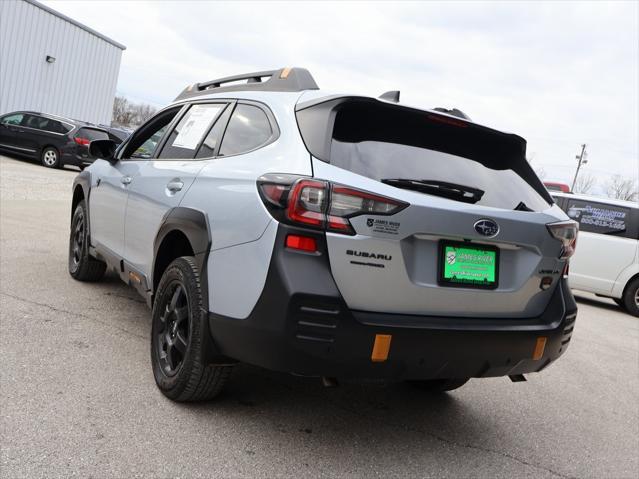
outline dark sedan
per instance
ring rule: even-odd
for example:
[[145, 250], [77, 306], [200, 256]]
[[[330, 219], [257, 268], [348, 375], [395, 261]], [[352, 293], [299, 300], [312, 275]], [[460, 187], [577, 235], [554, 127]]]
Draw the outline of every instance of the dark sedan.
[[34, 158], [39, 160], [44, 167], [57, 168], [67, 165], [75, 165], [82, 169], [93, 162], [94, 158], [90, 156], [88, 147], [90, 142], [97, 139], [111, 139], [120, 144], [122, 140], [105, 129], [88, 123], [47, 114], [27, 111], [9, 113], [0, 117], [0, 151]]

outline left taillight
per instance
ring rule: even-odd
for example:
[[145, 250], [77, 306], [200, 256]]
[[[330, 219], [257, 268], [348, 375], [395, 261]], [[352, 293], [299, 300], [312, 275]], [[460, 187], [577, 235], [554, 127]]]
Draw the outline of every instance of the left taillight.
[[578, 223], [571, 221], [565, 221], [561, 222], [553, 223], [546, 225], [551, 235], [562, 242], [562, 250], [560, 255], [560, 259], [566, 259], [571, 257], [575, 252], [578, 233]]
[[275, 218], [286, 223], [350, 235], [356, 234], [349, 219], [363, 214], [378, 215], [392, 215], [407, 207], [407, 203], [354, 188], [317, 179], [287, 175], [267, 174], [258, 179], [258, 190], [266, 206]]
[[79, 137], [75, 137], [74, 140], [76, 144], [81, 145], [87, 146], [89, 145], [91, 140], [90, 140], [86, 138]]

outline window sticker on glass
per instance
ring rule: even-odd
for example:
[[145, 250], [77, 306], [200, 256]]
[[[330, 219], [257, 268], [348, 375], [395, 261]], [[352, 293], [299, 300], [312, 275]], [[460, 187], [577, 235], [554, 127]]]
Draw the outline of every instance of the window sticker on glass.
[[570, 218], [579, 222], [581, 231], [600, 233], [604, 234], [619, 233], [626, 230], [626, 225], [628, 209], [611, 205], [607, 205], [577, 201], [571, 201], [567, 209], [567, 213]]
[[214, 119], [220, 108], [219, 106], [211, 107], [208, 105], [196, 105], [191, 108], [187, 114], [186, 120], [171, 146], [195, 150]]

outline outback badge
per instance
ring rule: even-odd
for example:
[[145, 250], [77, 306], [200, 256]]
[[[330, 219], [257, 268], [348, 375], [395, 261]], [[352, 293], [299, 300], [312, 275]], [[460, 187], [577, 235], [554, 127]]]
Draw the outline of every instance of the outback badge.
[[481, 219], [474, 224], [474, 229], [480, 234], [484, 236], [491, 237], [496, 236], [499, 232], [499, 228], [498, 224], [494, 221], [489, 219]]

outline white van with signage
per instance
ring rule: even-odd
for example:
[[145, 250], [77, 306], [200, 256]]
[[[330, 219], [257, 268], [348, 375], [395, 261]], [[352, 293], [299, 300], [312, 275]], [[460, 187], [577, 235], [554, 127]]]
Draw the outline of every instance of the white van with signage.
[[580, 223], [580, 230], [576, 252], [570, 261], [569, 281], [572, 288], [611, 298], [630, 313], [639, 317], [639, 203], [590, 196], [552, 192], [554, 199], [570, 218]]

